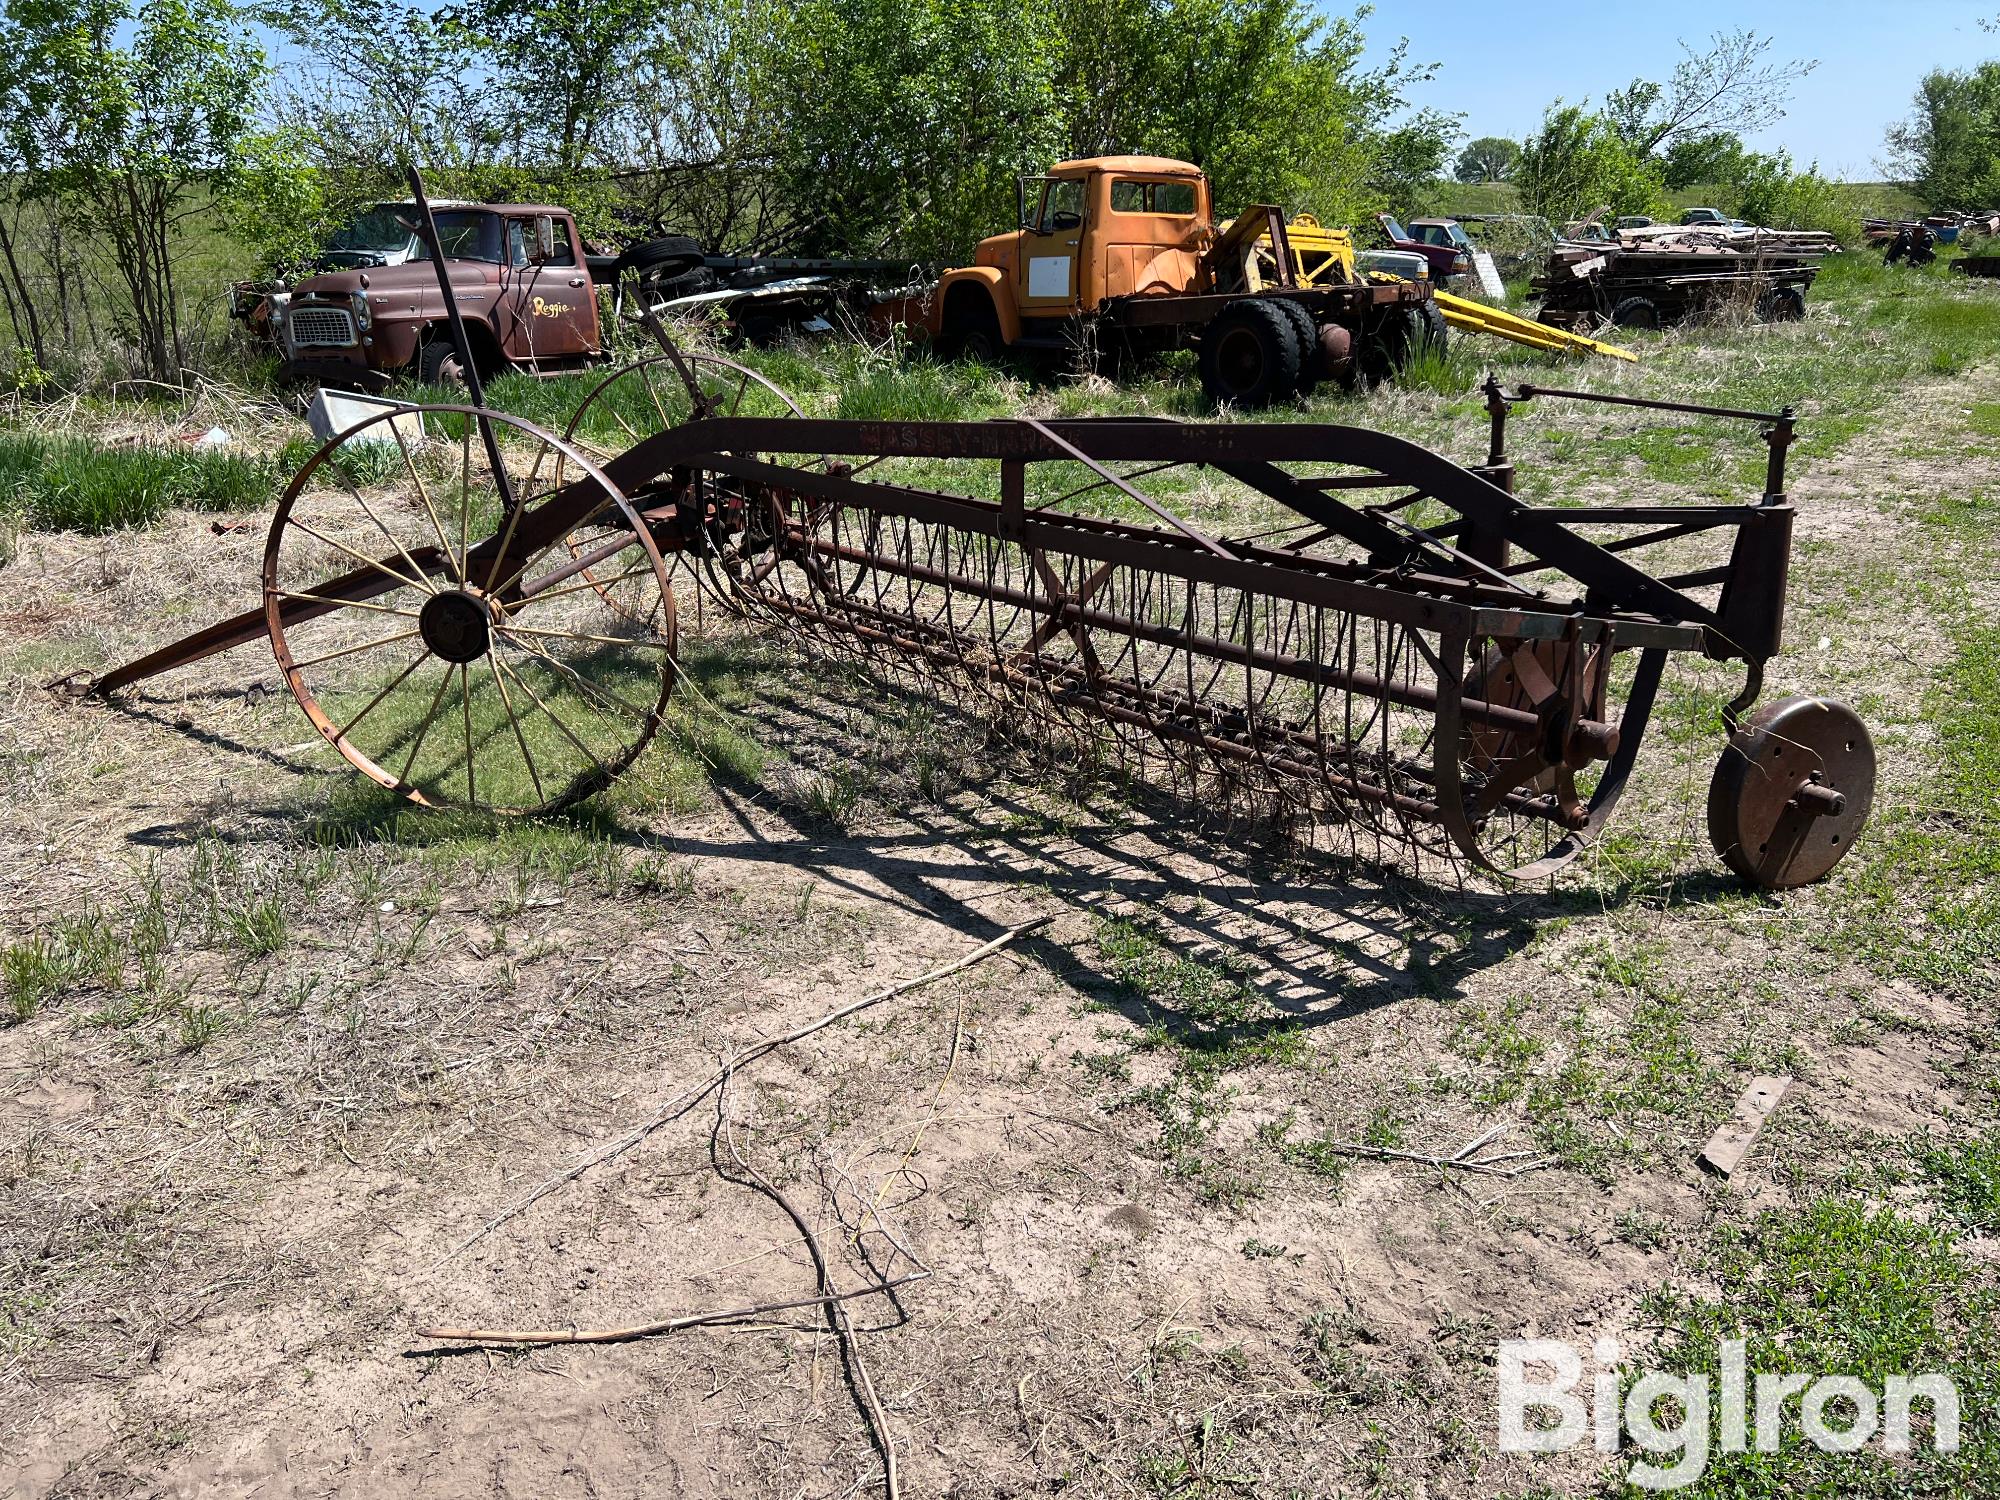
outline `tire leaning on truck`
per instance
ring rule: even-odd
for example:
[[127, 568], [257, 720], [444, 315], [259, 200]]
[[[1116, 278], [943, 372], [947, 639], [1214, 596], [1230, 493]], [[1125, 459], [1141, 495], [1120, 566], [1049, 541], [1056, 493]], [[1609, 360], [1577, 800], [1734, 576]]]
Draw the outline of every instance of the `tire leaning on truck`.
[[1284, 400], [1297, 393], [1305, 351], [1291, 316], [1275, 305], [1278, 299], [1244, 299], [1227, 305], [1200, 333], [1198, 365], [1205, 393], [1214, 404], [1256, 408]]

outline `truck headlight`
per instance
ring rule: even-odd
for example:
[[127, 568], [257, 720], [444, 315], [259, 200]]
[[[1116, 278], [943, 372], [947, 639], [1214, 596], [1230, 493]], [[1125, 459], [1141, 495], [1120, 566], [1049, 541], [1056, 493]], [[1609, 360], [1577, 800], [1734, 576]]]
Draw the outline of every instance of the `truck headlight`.
[[351, 302], [357, 329], [364, 331], [371, 327], [372, 317], [365, 292], [357, 291], [351, 294]]

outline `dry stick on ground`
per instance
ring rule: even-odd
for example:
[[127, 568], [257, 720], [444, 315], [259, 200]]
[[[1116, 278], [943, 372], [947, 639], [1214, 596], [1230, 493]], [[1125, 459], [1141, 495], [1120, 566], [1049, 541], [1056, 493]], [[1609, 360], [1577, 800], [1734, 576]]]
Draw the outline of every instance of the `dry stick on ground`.
[[[888, 1500], [899, 1500], [900, 1490], [895, 1449], [886, 1418], [847, 1313], [845, 1298], [837, 1292], [820, 1240], [795, 1205], [740, 1154], [735, 1144], [728, 1112], [728, 1077], [726, 1073], [717, 1094], [717, 1125], [711, 1137], [711, 1156], [719, 1173], [726, 1178], [755, 1188], [780, 1206], [791, 1219], [805, 1243], [814, 1264], [825, 1315], [838, 1337], [849, 1385], [868, 1422], [885, 1467], [884, 1490]], [[715, 1151], [718, 1138], [726, 1144], [732, 1164], [740, 1175], [732, 1177]], [[878, 1282], [867, 1289], [886, 1292], [890, 1283]], [[917, 1262], [926, 1275], [929, 1268]]]
[[1045, 916], [1014, 927], [953, 962], [838, 1008], [812, 1022], [781, 1035], [760, 1040], [738, 1051], [702, 1080], [672, 1097], [650, 1118], [609, 1143], [596, 1148], [513, 1203], [425, 1268], [427, 1274], [471, 1247], [542, 1198], [582, 1176], [587, 1171], [632, 1149], [654, 1132], [682, 1116], [726, 1081], [730, 1074], [783, 1045], [796, 1042], [844, 1018], [937, 981], [982, 961], [1026, 934], [1048, 925], [1054, 918]]
[[1455, 1156], [1425, 1156], [1420, 1152], [1395, 1152], [1383, 1146], [1365, 1146], [1354, 1140], [1322, 1140], [1314, 1143], [1314, 1150], [1328, 1150], [1347, 1156], [1365, 1156], [1377, 1162], [1421, 1162], [1426, 1166], [1453, 1166], [1462, 1172], [1479, 1172], [1493, 1178], [1514, 1178], [1548, 1164], [1547, 1156], [1504, 1169], [1499, 1162], [1513, 1162], [1533, 1152], [1516, 1152], [1472, 1160], [1473, 1155], [1507, 1127], [1503, 1122], [1460, 1148]]
[[759, 1303], [737, 1308], [685, 1315], [656, 1322], [611, 1329], [585, 1329], [547, 1330], [424, 1328], [416, 1331], [421, 1338], [481, 1343], [533, 1344], [602, 1344], [633, 1341], [698, 1326], [732, 1323], [777, 1312], [822, 1307], [833, 1302], [880, 1294], [928, 1278], [928, 1270], [834, 1294]]

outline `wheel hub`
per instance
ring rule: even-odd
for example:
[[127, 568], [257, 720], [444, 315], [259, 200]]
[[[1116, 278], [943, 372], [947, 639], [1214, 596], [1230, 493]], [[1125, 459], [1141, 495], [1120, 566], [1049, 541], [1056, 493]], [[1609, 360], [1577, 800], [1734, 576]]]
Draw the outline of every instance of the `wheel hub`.
[[483, 597], [470, 591], [455, 589], [438, 592], [426, 601], [419, 614], [419, 630], [426, 646], [444, 661], [455, 664], [469, 663], [485, 655], [490, 647], [491, 612]]

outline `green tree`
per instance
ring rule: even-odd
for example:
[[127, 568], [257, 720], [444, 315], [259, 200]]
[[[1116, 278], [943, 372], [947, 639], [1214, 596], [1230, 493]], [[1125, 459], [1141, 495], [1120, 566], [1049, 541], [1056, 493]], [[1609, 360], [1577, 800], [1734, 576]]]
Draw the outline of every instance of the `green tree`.
[[207, 217], [213, 196], [237, 172], [267, 71], [261, 51], [243, 40], [243, 17], [225, 0], [149, 0], [135, 12], [125, 0], [7, 0], [0, 49], [14, 55], [26, 107], [38, 109], [45, 129], [35, 138], [27, 190], [53, 202], [103, 245], [121, 296], [120, 320], [146, 371], [159, 381], [179, 381], [186, 357], [185, 320], [177, 267], [190, 221]]
[[1802, 172], [1796, 171], [1789, 156], [1782, 152], [1772, 155], [1747, 155], [1736, 183], [1738, 194], [1734, 212], [1753, 224], [1784, 229], [1822, 230], [1851, 240], [1859, 228], [1859, 215], [1844, 187], [1821, 176], [1816, 162]]
[[432, 12], [414, 5], [364, 3], [360, 0], [264, 0], [257, 18], [287, 38], [301, 53], [274, 102], [281, 124], [297, 132], [324, 165], [373, 179], [361, 192], [378, 193], [396, 182], [395, 163], [413, 159], [428, 168], [467, 168], [493, 160], [508, 135], [501, 96], [480, 40], [453, 12]]
[[1508, 138], [1490, 136], [1474, 139], [1459, 153], [1453, 173], [1458, 181], [1468, 183], [1491, 183], [1511, 180], [1517, 170], [1521, 153], [1520, 144]]
[[1559, 223], [1603, 207], [1615, 215], [1648, 213], [1661, 202], [1661, 184], [1654, 161], [1636, 152], [1613, 119], [1558, 100], [1548, 111], [1539, 130], [1524, 143], [1517, 179], [1525, 208]]
[[1136, 150], [1186, 159], [1207, 170], [1224, 213], [1261, 201], [1342, 219], [1401, 200], [1416, 183], [1438, 177], [1457, 129], [1456, 118], [1429, 111], [1407, 114], [1409, 89], [1433, 76], [1434, 68], [1411, 64], [1401, 44], [1377, 67], [1364, 66], [1363, 13], [1330, 19], [1296, 0], [1073, 0], [1055, 13], [1065, 67], [1059, 95], [1067, 117], [1070, 155]]
[[671, 0], [470, 0], [438, 14], [441, 22], [454, 22], [475, 38], [494, 71], [497, 97], [505, 101], [500, 119], [518, 163], [552, 169], [557, 180], [595, 160], [614, 118], [629, 99], [632, 69], [670, 10]]
[[1966, 71], [1935, 70], [1920, 81], [1910, 116], [1887, 131], [1891, 171], [1931, 209], [1974, 209], [2000, 202], [2000, 62], [1986, 62]]
[[1639, 79], [1607, 96], [1602, 115], [1634, 155], [1645, 157], [1684, 137], [1724, 132], [1742, 135], [1781, 119], [1792, 91], [1818, 64], [1811, 59], [1771, 60], [1772, 40], [1747, 29], [1714, 33], [1706, 50], [1698, 51], [1681, 42], [1682, 57], [1664, 83]]
[[1720, 131], [1682, 137], [1674, 141], [1663, 154], [1661, 172], [1666, 188], [1678, 190], [1701, 185], [1741, 183], [1756, 159], [1745, 147], [1740, 137], [1733, 133]]
[[774, 97], [781, 107], [775, 172], [795, 215], [794, 242], [802, 248], [872, 254], [896, 252], [938, 261], [962, 256], [975, 240], [1013, 223], [1015, 174], [1040, 169], [1053, 159], [1063, 141], [1063, 121], [1054, 85], [1059, 58], [1049, 12], [1018, 0], [802, 0], [786, 17], [772, 50]]
[[776, 0], [680, 0], [677, 7], [636, 58], [627, 107], [613, 120], [609, 154], [636, 171], [625, 183], [636, 224], [662, 223], [692, 233], [713, 250], [758, 251], [781, 241], [793, 222], [777, 170], [786, 111], [770, 66], [783, 12]]

